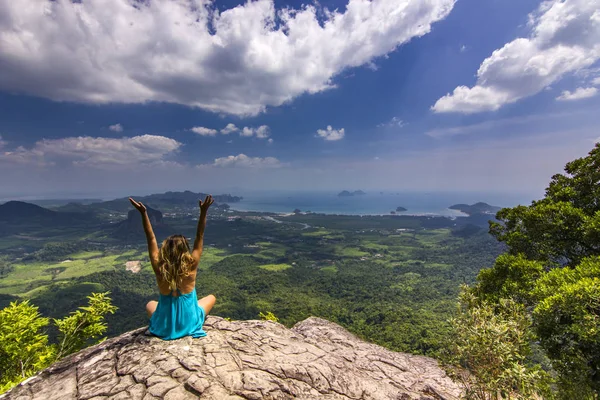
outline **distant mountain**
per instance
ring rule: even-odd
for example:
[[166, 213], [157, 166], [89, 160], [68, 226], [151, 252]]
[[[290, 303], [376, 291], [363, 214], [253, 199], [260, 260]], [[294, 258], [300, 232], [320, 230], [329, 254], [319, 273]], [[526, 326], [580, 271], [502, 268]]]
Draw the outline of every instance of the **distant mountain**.
[[456, 210], [460, 211], [468, 215], [483, 214], [496, 214], [502, 207], [493, 206], [483, 202], [479, 202], [472, 205], [464, 204], [456, 204], [449, 207], [449, 209]]
[[75, 227], [91, 227], [97, 222], [91, 214], [83, 213], [59, 212], [53, 211], [30, 203], [19, 201], [10, 201], [0, 205], [0, 236], [4, 236], [18, 233], [22, 234], [43, 229], [50, 228], [54, 229], [59, 228], [61, 229]]
[[[137, 210], [134, 209], [129, 211], [127, 219], [117, 224], [111, 236], [115, 238], [122, 239], [126, 241], [140, 241], [145, 239], [141, 215]], [[159, 240], [173, 233], [168, 225], [163, 222], [163, 216], [162, 212], [147, 206], [147, 212], [155, 234]]]
[[396, 212], [402, 212], [409, 211], [406, 208], [399, 206], [396, 208]]
[[50, 199], [32, 200], [27, 202], [43, 207], [53, 208], [62, 206], [67, 205], [70, 203], [75, 203], [87, 205], [93, 203], [101, 202], [103, 200], [96, 198], [86, 198], [82, 199]]
[[[208, 195], [204, 193], [196, 193], [189, 191], [182, 192], [168, 192], [160, 194], [153, 194], [139, 198], [141, 201], [152, 202], [169, 202], [169, 204], [190, 204], [197, 205], [200, 199], [204, 200], [204, 198]], [[229, 194], [213, 195], [215, 202], [220, 203], [233, 203], [241, 201], [244, 197], [237, 196], [233, 196]]]
[[0, 221], [7, 222], [16, 222], [25, 220], [48, 219], [57, 218], [58, 213], [33, 204], [20, 201], [10, 201], [1, 205], [0, 206]]
[[[173, 207], [197, 207], [199, 199], [203, 199], [208, 195], [204, 193], [195, 193], [188, 190], [183, 192], [168, 192], [160, 194], [153, 194], [146, 196], [133, 196], [135, 200], [159, 209], [167, 209]], [[95, 209], [103, 209], [122, 212], [131, 210], [131, 205], [127, 197], [92, 204], [88, 207]], [[241, 201], [243, 197], [226, 194], [212, 196], [216, 203], [235, 203]]]
[[70, 202], [70, 203], [54, 208], [54, 210], [60, 212], [83, 213], [89, 213], [93, 212], [93, 209], [92, 209], [87, 205], [77, 202]]
[[346, 190], [344, 190], [338, 194], [338, 197], [349, 197], [359, 195], [365, 195], [366, 193], [361, 190], [357, 190], [353, 192], [350, 192]]

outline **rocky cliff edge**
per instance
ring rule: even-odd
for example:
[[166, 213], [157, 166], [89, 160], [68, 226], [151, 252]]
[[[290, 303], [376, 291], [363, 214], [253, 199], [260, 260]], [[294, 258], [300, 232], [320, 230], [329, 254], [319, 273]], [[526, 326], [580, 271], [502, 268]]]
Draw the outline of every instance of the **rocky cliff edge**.
[[298, 323], [291, 329], [270, 321], [230, 321], [210, 316], [205, 325], [208, 336], [200, 339], [184, 338], [173, 341], [164, 341], [148, 335], [145, 328], [129, 332], [67, 357], [3, 395], [0, 399], [38, 400], [69, 399], [165, 399], [169, 400], [204, 399], [339, 399], [456, 400], [461, 393], [460, 388], [447, 377], [434, 359], [389, 351], [379, 346], [362, 341], [338, 325], [322, 319], [312, 317]]

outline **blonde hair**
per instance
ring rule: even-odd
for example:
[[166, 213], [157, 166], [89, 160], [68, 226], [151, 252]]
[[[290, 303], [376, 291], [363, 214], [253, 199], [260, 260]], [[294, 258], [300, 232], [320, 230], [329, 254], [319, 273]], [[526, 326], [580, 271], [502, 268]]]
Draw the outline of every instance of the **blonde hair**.
[[192, 267], [195, 261], [190, 252], [189, 246], [185, 237], [181, 235], [172, 235], [163, 241], [160, 251], [159, 258], [159, 271], [163, 281], [168, 283], [170, 291], [173, 291], [180, 286], [184, 277], [189, 276]]

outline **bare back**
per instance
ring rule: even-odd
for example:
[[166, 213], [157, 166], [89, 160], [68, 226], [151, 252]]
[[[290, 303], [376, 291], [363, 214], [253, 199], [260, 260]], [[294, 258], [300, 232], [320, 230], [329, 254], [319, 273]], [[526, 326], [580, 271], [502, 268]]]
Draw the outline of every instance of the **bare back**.
[[[186, 294], [194, 291], [197, 272], [197, 268], [190, 271], [188, 276], [184, 276], [181, 284], [178, 288], [181, 294]], [[180, 296], [176, 289], [172, 291], [169, 288], [169, 284], [161, 278], [157, 272], [156, 277], [159, 292], [163, 295], [171, 295], [175, 297]]]

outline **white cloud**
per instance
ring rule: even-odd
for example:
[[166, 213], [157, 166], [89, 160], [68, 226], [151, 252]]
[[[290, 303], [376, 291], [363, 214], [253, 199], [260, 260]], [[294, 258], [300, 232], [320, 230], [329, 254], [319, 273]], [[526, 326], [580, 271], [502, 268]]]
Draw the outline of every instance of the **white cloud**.
[[237, 132], [239, 129], [233, 123], [229, 123], [226, 127], [220, 130], [221, 134], [222, 134], [226, 135], [230, 133]]
[[337, 130], [332, 128], [332, 126], [327, 126], [326, 130], [321, 129], [317, 130], [317, 136], [322, 138], [327, 141], [334, 141], [341, 140], [345, 135], [345, 130], [344, 128]]
[[264, 125], [262, 125], [257, 128], [255, 132], [257, 138], [262, 139], [268, 138], [270, 134], [270, 130], [268, 126]]
[[596, 77], [596, 78], [592, 80], [592, 84], [595, 86], [600, 86], [600, 77]]
[[270, 144], [274, 143], [273, 142], [273, 139], [271, 138], [270, 138], [266, 141]]
[[262, 113], [268, 106], [279, 106], [304, 93], [316, 93], [335, 87], [332, 78], [346, 69], [366, 65], [412, 39], [430, 33], [432, 24], [445, 18], [453, 8], [455, 0], [349, 0], [343, 13], [326, 9], [322, 12], [312, 5], [276, 10], [273, 0], [250, 1], [227, 10], [217, 10], [216, 2], [205, 0], [151, 1], [115, 0], [94, 1], [48, 0], [0, 0], [0, 63], [2, 67], [0, 89], [45, 97], [55, 100], [94, 103], [141, 103], [151, 101], [178, 103], [211, 111], [242, 115]]
[[217, 134], [217, 130], [204, 127], [194, 127], [190, 129], [190, 130], [202, 136], [214, 136]]
[[493, 52], [491, 56], [484, 60], [477, 73], [477, 83], [474, 87], [460, 86], [456, 87], [453, 92], [439, 99], [432, 108], [436, 112], [453, 112], [472, 113], [497, 110], [504, 105], [535, 94], [562, 78], [565, 74], [577, 72], [594, 64], [600, 57], [600, 0], [552, 0], [542, 2], [537, 11], [530, 15], [531, 34], [529, 38], [518, 38]]
[[270, 130], [268, 126], [264, 125], [263, 125], [256, 128], [248, 127], [244, 127], [240, 132], [240, 136], [246, 137], [250, 137], [255, 136], [260, 139], [265, 139], [269, 137], [270, 135]]
[[466, 52], [468, 49], [466, 45], [461, 45], [460, 50], [461, 53]]
[[254, 132], [253, 128], [245, 127], [240, 131], [240, 136], [246, 137], [250, 137], [253, 136]]
[[167, 157], [178, 151], [182, 144], [173, 139], [162, 136], [147, 135], [119, 138], [70, 137], [59, 139], [44, 139], [37, 142], [30, 148], [21, 147], [0, 154], [0, 161], [24, 164], [49, 165], [69, 164], [79, 166], [85, 166], [104, 167], [147, 164], [159, 164], [169, 163]]
[[556, 100], [563, 101], [567, 101], [578, 100], [593, 97], [598, 93], [598, 89], [594, 87], [585, 88], [579, 87], [573, 93], [567, 90], [562, 92], [562, 94], [556, 98]]
[[0, 134], [0, 149], [1, 149], [6, 146], [7, 142], [3, 140], [2, 136]]
[[109, 130], [116, 132], [122, 132], [123, 130], [123, 126], [119, 123], [112, 125], [109, 126]]
[[263, 158], [259, 157], [249, 157], [244, 154], [240, 154], [236, 156], [232, 155], [227, 157], [223, 157], [215, 159], [212, 166], [219, 167], [237, 167], [260, 168], [272, 168], [282, 166], [282, 164], [277, 158], [271, 157], [267, 157]]
[[407, 125], [405, 122], [397, 117], [393, 117], [390, 121], [383, 123], [378, 124], [377, 127], [403, 127]]

